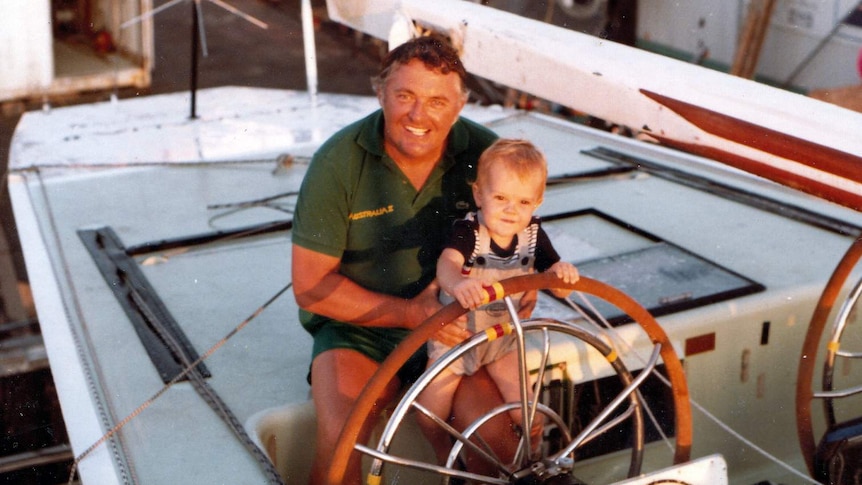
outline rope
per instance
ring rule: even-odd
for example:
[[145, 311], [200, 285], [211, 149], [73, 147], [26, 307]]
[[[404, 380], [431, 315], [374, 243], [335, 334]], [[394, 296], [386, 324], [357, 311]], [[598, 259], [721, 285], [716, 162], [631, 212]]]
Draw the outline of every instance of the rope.
[[[269, 458], [257, 447], [235, 415], [217, 393], [204, 379], [198, 372], [188, 372], [188, 376], [195, 390], [222, 419], [230, 428], [250, 454], [256, 458], [267, 475], [270, 483], [282, 484], [280, 477]], [[132, 290], [130, 295], [134, 302], [145, 316], [158, 335], [169, 347], [172, 353], [181, 360], [182, 364], [188, 368], [193, 367], [186, 354], [182, 349], [180, 344], [170, 332], [165, 332], [162, 320], [156, 317], [149, 306], [144, 300], [138, 291]]]
[[[178, 381], [191, 374], [196, 367], [210, 356], [266, 309], [292, 286], [292, 283], [288, 283], [255, 311], [193, 362], [187, 366], [158, 391], [107, 432], [82, 453], [77, 456], [72, 465], [68, 483], [71, 485], [79, 463], [119, 431], [151, 405]], [[283, 483], [275, 470], [266, 469], [272, 483]], [[260, 450], [255, 446], [258, 455]], [[270, 475], [275, 472], [275, 477]], [[268, 468], [272, 466], [270, 461]]]
[[309, 157], [285, 155], [274, 158], [230, 160], [189, 160], [167, 161], [141, 161], [114, 163], [43, 163], [21, 167], [7, 168], [6, 173], [38, 172], [47, 169], [87, 169], [92, 170], [112, 168], [159, 167], [173, 167], [177, 168], [188, 167], [239, 165], [248, 165], [266, 163], [299, 163], [306, 164], [310, 161]]
[[294, 213], [295, 203], [289, 205], [287, 202], [281, 203], [275, 202], [281, 199], [298, 196], [297, 190], [251, 200], [231, 203], [211, 204], [207, 206], [207, 210], [216, 210], [229, 209], [224, 212], [213, 216], [208, 219], [208, 223], [211, 227], [215, 227], [215, 221], [221, 218], [229, 216], [251, 208], [268, 208], [291, 215]]
[[[214, 345], [205, 353], [193, 362], [189, 362], [187, 357], [180, 349], [179, 343], [162, 330], [159, 319], [155, 316], [137, 292], [131, 292], [132, 299], [152, 325], [163, 341], [167, 343], [174, 355], [178, 357], [186, 367], [151, 397], [107, 432], [74, 460], [70, 470], [68, 484], [72, 484], [80, 462], [95, 451], [98, 447], [107, 442], [131, 421], [152, 404], [174, 384], [187, 376], [196, 390], [207, 403], [225, 422], [246, 448], [259, 462], [270, 483], [283, 485], [281, 478], [270, 460], [253, 442], [242, 425], [226, 404], [198, 373], [192, 371], [262, 312], [291, 287], [293, 283], [288, 283], [254, 312]], [[65, 255], [57, 238], [58, 231], [51, 202], [44, 189], [43, 198], [48, 209], [49, 226], [54, 235], [65, 276], [74, 294], [75, 289], [68, 271]], [[46, 165], [13, 170], [6, 168], [2, 183], [5, 187], [7, 174], [33, 172], [43, 188], [42, 169], [51, 167]], [[128, 167], [139, 165], [176, 166], [176, 163], [164, 162], [151, 162], [153, 163], [114, 164], [109, 168]], [[190, 164], [195, 166], [229, 163], [243, 164], [267, 162], [272, 160], [249, 160], [236, 162], [203, 162]], [[123, 482], [138, 483], [130, 469], [128, 475]], [[57, 168], [93, 168], [93, 166], [56, 165]], [[263, 199], [264, 204], [271, 199], [293, 195], [286, 193]], [[77, 342], [76, 346], [81, 353], [82, 346], [78, 339], [77, 333], [73, 331], [73, 337]], [[99, 403], [100, 414], [107, 419], [107, 413]], [[89, 383], [91, 390], [96, 391], [96, 387], [91, 378]], [[80, 308], [75, 306], [76, 314], [81, 318]], [[120, 460], [120, 455], [114, 450], [115, 457]], [[238, 204], [241, 208], [247, 208], [245, 204]], [[122, 443], [116, 444], [122, 449]]]

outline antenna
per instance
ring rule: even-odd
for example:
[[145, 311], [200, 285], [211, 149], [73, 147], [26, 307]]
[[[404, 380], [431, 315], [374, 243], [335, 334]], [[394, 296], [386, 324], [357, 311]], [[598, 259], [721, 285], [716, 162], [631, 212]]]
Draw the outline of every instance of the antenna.
[[221, 0], [171, 0], [164, 4], [129, 20], [121, 24], [120, 28], [123, 29], [153, 17], [157, 14], [183, 2], [192, 2], [192, 8], [191, 51], [192, 61], [190, 76], [190, 87], [191, 97], [190, 118], [196, 119], [196, 100], [198, 69], [198, 51], [200, 50], [205, 58], [208, 55], [203, 15], [201, 5], [203, 1], [208, 1], [237, 16], [263, 29], [268, 29], [268, 24], [232, 6]]

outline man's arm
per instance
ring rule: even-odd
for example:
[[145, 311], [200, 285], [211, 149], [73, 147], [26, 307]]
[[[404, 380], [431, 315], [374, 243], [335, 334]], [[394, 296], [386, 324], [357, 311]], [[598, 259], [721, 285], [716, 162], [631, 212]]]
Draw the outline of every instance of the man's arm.
[[[413, 299], [404, 299], [367, 290], [338, 272], [339, 259], [294, 244], [292, 248], [292, 274], [294, 293], [298, 305], [305, 310], [337, 320], [363, 326], [414, 328], [442, 307], [438, 299], [439, 288], [435, 281]], [[454, 345], [470, 337], [470, 333], [455, 325], [446, 325], [433, 337], [447, 345]]]
[[335, 257], [320, 253], [295, 244], [292, 247], [292, 275], [295, 297], [299, 306], [305, 310], [337, 320], [365, 326], [414, 328], [441, 307], [437, 297], [437, 287], [434, 283], [410, 300], [374, 292], [366, 289], [339, 273], [340, 259]]

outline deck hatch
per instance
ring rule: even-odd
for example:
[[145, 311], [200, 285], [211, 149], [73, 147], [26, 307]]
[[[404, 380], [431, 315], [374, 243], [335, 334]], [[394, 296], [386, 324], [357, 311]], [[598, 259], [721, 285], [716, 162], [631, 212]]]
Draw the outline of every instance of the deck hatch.
[[[163, 381], [167, 383], [186, 368], [188, 363], [198, 360], [197, 353], [148, 280], [131, 257], [114, 231], [108, 227], [91, 230], [79, 230], [78, 235], [90, 253], [99, 270], [129, 319]], [[203, 363], [199, 363], [194, 371], [203, 377], [211, 377], [210, 373]]]
[[[765, 290], [762, 285], [674, 245], [662, 241], [647, 248], [581, 263], [577, 265], [582, 274], [614, 286], [630, 295], [655, 316], [670, 314], [758, 292]], [[613, 323], [621, 323], [629, 320], [615, 308], [602, 301], [594, 303], [599, 311]]]
[[[611, 285], [627, 293], [655, 316], [666, 315], [739, 297], [765, 290], [763, 285], [716, 263], [632, 225], [594, 209], [544, 216], [543, 224], [561, 257], [577, 266], [581, 274]], [[613, 324], [627, 323], [631, 320], [612, 305], [591, 297], [590, 302], [600, 314]], [[564, 319], [572, 317], [559, 315], [562, 310], [540, 301], [542, 313]], [[575, 303], [584, 306], [577, 298], [572, 298]]]

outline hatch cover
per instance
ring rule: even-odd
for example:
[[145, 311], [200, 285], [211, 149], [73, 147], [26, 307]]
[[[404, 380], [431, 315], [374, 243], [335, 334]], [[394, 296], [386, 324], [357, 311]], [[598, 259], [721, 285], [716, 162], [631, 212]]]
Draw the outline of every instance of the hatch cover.
[[[579, 263], [578, 267], [581, 274], [613, 286], [626, 293], [647, 309], [656, 317], [763, 291], [764, 286], [674, 245], [664, 242], [659, 242], [648, 247], [621, 254]], [[631, 320], [613, 306], [596, 298], [590, 299], [598, 311], [613, 323], [618, 324]]]
[[[542, 216], [543, 226], [563, 259], [575, 265], [581, 274], [615, 287], [629, 295], [656, 317], [755, 293], [766, 289], [763, 285], [656, 235], [591, 207], [585, 210]], [[541, 298], [534, 314], [554, 317], [565, 320], [575, 317], [570, 306], [556, 299]], [[602, 316], [615, 325], [630, 322], [630, 318], [614, 306], [596, 297], [590, 297], [589, 301]], [[587, 312], [589, 307], [573, 295], [569, 298]]]

